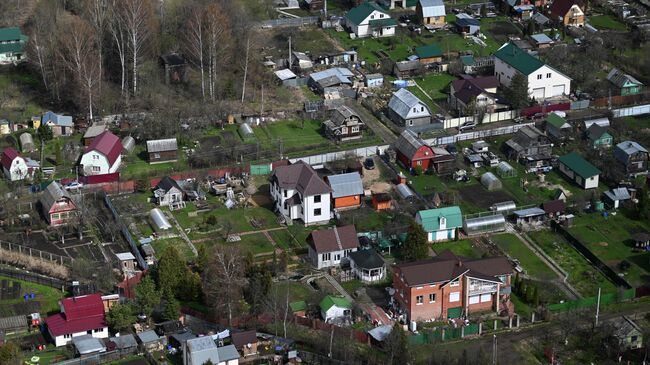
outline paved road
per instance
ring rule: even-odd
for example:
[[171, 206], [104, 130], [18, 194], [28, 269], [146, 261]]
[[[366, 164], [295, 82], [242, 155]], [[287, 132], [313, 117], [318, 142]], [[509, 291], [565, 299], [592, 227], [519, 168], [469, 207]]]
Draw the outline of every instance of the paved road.
[[364, 107], [358, 104], [348, 105], [360, 115], [366, 125], [378, 136], [385, 142], [390, 144], [396, 141], [397, 137], [391, 130], [380, 121], [369, 111]]

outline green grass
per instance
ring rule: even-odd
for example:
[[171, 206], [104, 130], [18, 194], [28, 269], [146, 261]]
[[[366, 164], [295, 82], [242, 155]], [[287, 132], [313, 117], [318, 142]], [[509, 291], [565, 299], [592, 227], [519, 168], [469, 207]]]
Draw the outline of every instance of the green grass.
[[303, 283], [288, 281], [279, 282], [273, 283], [273, 286], [278, 288], [278, 290], [289, 290], [290, 300], [291, 301], [307, 300], [312, 292], [307, 286], [302, 284]]
[[433, 250], [438, 254], [439, 254], [448, 249], [452, 251], [456, 255], [468, 257], [473, 258], [480, 258], [482, 253], [479, 249], [475, 247], [472, 241], [468, 239], [463, 240], [433, 243], [432, 246]]
[[516, 236], [513, 234], [501, 234], [492, 236], [490, 239], [505, 252], [513, 258], [518, 260], [527, 274], [538, 279], [547, 280], [555, 279], [558, 276], [542, 261]]
[[337, 32], [332, 29], [328, 29], [327, 31], [333, 39], [337, 40], [340, 45], [346, 49], [356, 48], [360, 59], [365, 61], [370, 64], [374, 64], [378, 62], [379, 58], [376, 53], [380, 50], [386, 52], [392, 61], [400, 61], [405, 59], [410, 55], [413, 48], [425, 44], [405, 35], [399, 34], [394, 37], [384, 38], [373, 38], [351, 39], [347, 32]]
[[595, 16], [589, 17], [588, 22], [591, 25], [599, 29], [603, 29], [623, 31], [627, 29], [626, 25], [620, 22], [610, 15], [599, 15]]
[[177, 237], [178, 238], [171, 238], [159, 239], [153, 240], [151, 244], [155, 251], [157, 256], [159, 257], [167, 246], [174, 246], [179, 252], [186, 260], [190, 260], [194, 258], [194, 255], [187, 243], [181, 238]]
[[262, 145], [268, 147], [273, 147], [277, 148], [279, 139], [282, 141], [284, 148], [297, 148], [311, 145], [328, 144], [331, 142], [322, 133], [322, 121], [312, 120], [306, 120], [304, 121], [283, 121], [265, 124], [263, 127], [254, 128], [255, 135]]
[[569, 273], [568, 282], [573, 285], [580, 294], [584, 296], [591, 296], [596, 295], [599, 287], [605, 292], [612, 292], [616, 290], [615, 286], [603, 275], [598, 271], [567, 242], [560, 235], [548, 230], [530, 232], [529, 235], [538, 245], [543, 250], [561, 267]]
[[134, 178], [138, 177], [143, 178], [149, 177], [153, 175], [173, 174], [188, 169], [188, 161], [187, 157], [183, 151], [179, 148], [178, 155], [178, 161], [154, 164], [149, 164], [145, 145], [136, 145], [136, 146], [133, 152], [123, 158], [120, 173], [124, 178]]
[[[201, 213], [194, 217], [190, 217], [188, 213], [197, 210], [193, 205], [189, 204], [184, 209], [178, 210], [172, 212], [180, 224], [184, 229], [189, 228], [195, 231], [198, 227], [208, 215], [215, 215], [218, 219], [218, 225], [230, 225], [232, 228], [232, 233], [236, 233], [269, 228], [279, 227], [276, 215], [269, 209], [265, 207], [234, 208], [230, 210], [224, 206], [220, 206], [207, 213]], [[261, 223], [260, 228], [253, 227], [250, 222], [251, 218]]]
[[521, 316], [530, 319], [531, 314], [533, 309], [531, 308], [529, 304], [528, 304], [517, 295], [513, 293], [510, 298], [515, 308], [515, 312]]
[[[415, 80], [420, 87], [425, 90], [430, 97], [435, 100], [444, 100], [447, 98], [447, 94], [444, 92], [449, 90], [449, 84], [457, 78], [449, 74], [445, 73], [440, 74], [428, 74], [421, 78], [416, 78]], [[408, 90], [413, 91], [412, 89], [417, 89], [417, 87], [412, 87]]]
[[53, 364], [58, 362], [72, 358], [73, 354], [65, 347], [58, 348], [53, 345], [48, 345], [45, 351], [37, 351], [32, 353], [24, 352], [27, 361], [33, 356], [38, 356], [40, 359], [38, 364], [45, 365]]
[[10, 283], [12, 282], [19, 283], [21, 287], [20, 297], [16, 299], [10, 299], [0, 300], [0, 316], [4, 317], [14, 315], [13, 311], [11, 307], [16, 304], [24, 303], [23, 294], [34, 293], [35, 295], [35, 300], [39, 302], [40, 306], [39, 312], [45, 315], [58, 312], [59, 310], [59, 300], [65, 296], [65, 293], [58, 289], [26, 281], [0, 276], [0, 280], [6, 280]]
[[346, 291], [347, 293], [351, 295], [358, 289], [364, 286], [364, 285], [360, 280], [356, 279], [345, 282], [342, 282], [341, 285]]
[[246, 251], [251, 251], [254, 255], [258, 254], [269, 253], [273, 252], [274, 247], [273, 246], [266, 237], [266, 236], [261, 233], [257, 233], [241, 236], [241, 241], [228, 243], [224, 243], [224, 245], [235, 245]]

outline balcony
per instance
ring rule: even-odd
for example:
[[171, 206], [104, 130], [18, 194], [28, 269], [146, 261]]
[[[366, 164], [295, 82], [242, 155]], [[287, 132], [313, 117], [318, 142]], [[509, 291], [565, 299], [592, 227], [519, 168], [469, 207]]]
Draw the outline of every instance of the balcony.
[[468, 293], [471, 297], [471, 295], [476, 295], [490, 293], [494, 293], [497, 291], [498, 287], [496, 283], [483, 282], [471, 280], [468, 288]]

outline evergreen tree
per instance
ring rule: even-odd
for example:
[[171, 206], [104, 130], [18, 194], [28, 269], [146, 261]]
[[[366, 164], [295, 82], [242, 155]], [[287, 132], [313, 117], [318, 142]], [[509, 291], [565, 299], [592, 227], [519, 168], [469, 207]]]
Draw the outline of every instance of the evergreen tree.
[[38, 132], [40, 139], [46, 142], [49, 141], [53, 139], [53, 133], [51, 127], [46, 124], [41, 124], [38, 129]]
[[113, 306], [110, 311], [106, 315], [106, 320], [109, 327], [112, 331], [117, 332], [121, 332], [127, 330], [136, 320], [133, 310], [131, 306], [126, 304], [118, 304]]
[[407, 239], [402, 248], [401, 253], [403, 260], [408, 261], [413, 261], [425, 258], [428, 256], [428, 242], [426, 233], [421, 226], [414, 221], [412, 221], [409, 227]]
[[511, 80], [510, 86], [505, 88], [504, 93], [506, 99], [510, 102], [513, 109], [520, 109], [524, 107], [528, 106], [529, 101], [528, 86], [528, 81], [526, 77], [520, 73], [516, 73]]
[[138, 314], [143, 314], [150, 318], [156, 305], [158, 305], [160, 301], [160, 293], [156, 289], [155, 283], [153, 281], [150, 276], [145, 276], [138, 285], [135, 289], [135, 304]]
[[480, 10], [480, 14], [482, 18], [483, 18], [487, 16], [487, 8], [485, 4], [482, 4]]
[[163, 319], [168, 320], [177, 320], [180, 316], [180, 303], [171, 293], [167, 292], [164, 297], [165, 305], [162, 315]]
[[639, 219], [647, 219], [650, 213], [649, 211], [650, 207], [649, 208], [650, 202], [648, 196], [648, 192], [647, 187], [644, 186], [638, 193], [637, 200], [638, 198], [638, 202], [636, 206], [636, 214]]
[[540, 303], [539, 298], [539, 292], [537, 286], [535, 286], [533, 291], [532, 302], [536, 307], [539, 306]]
[[[197, 269], [201, 274], [205, 269], [209, 261], [209, 258], [207, 250], [205, 245], [200, 245], [198, 249], [197, 250], [197, 254], [196, 265]], [[215, 216], [211, 216], [209, 217], [213, 217], [217, 218]]]
[[176, 295], [179, 286], [187, 272], [186, 262], [181, 258], [178, 250], [173, 246], [167, 246], [162, 253], [158, 264], [157, 277], [157, 284], [159, 289], [163, 295], [170, 293], [171, 294]]

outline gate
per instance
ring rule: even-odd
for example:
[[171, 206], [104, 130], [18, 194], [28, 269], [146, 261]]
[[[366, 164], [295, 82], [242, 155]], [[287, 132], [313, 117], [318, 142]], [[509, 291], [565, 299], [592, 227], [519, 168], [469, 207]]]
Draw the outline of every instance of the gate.
[[269, 164], [263, 164], [261, 165], [250, 165], [250, 173], [252, 176], [259, 175], [267, 175], [271, 173], [271, 165]]
[[462, 307], [457, 307], [455, 308], [449, 308], [448, 310], [447, 317], [451, 319], [456, 318], [460, 318], [462, 314]]

